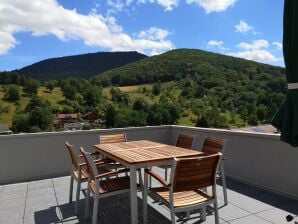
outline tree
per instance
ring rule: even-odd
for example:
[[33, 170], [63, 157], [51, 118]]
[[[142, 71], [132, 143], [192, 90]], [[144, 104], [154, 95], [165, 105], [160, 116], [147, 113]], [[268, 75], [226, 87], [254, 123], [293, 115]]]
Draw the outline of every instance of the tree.
[[39, 128], [41, 130], [50, 130], [52, 126], [53, 122], [53, 117], [51, 113], [51, 109], [50, 111], [49, 108], [45, 107], [36, 107], [34, 110], [29, 113], [29, 122], [31, 126], [35, 126]]
[[180, 109], [178, 107], [173, 104], [170, 104], [166, 106], [168, 110], [171, 117], [171, 124], [175, 124], [181, 116], [180, 113]]
[[115, 109], [112, 105], [109, 105], [106, 111], [105, 118], [105, 124], [107, 128], [115, 127], [116, 122], [116, 118], [115, 120], [117, 113]]
[[40, 86], [40, 82], [36, 80], [32, 79], [29, 79], [24, 87], [24, 91], [28, 94], [37, 94], [38, 89]]
[[265, 120], [267, 113], [267, 107], [262, 104], [258, 106], [256, 110], [256, 113], [258, 120], [263, 121]]
[[55, 80], [48, 80], [50, 81], [46, 81], [44, 85], [49, 91], [52, 91], [57, 85], [57, 81]]
[[19, 101], [21, 97], [20, 88], [19, 86], [15, 85], [10, 85], [7, 90], [6, 94], [5, 95], [6, 99], [12, 102], [14, 102]]
[[77, 91], [76, 87], [70, 84], [66, 84], [62, 89], [63, 93], [63, 95], [65, 98], [70, 100], [74, 100], [76, 95]]
[[249, 116], [248, 119], [248, 124], [253, 126], [257, 126], [258, 124], [257, 116], [254, 114], [253, 114]]
[[246, 122], [248, 118], [249, 114], [247, 107], [247, 105], [246, 107], [245, 105], [241, 107], [240, 110], [240, 116], [244, 123], [245, 126], [246, 124]]
[[28, 114], [24, 113], [18, 113], [14, 115], [12, 121], [12, 131], [16, 133], [23, 132], [28, 132], [30, 129], [30, 125], [29, 118]]
[[198, 127], [209, 128], [209, 126], [208, 122], [204, 116], [201, 116], [201, 118], [198, 118], [196, 125], [196, 127]]
[[148, 110], [148, 106], [149, 107], [146, 101], [142, 98], [137, 98], [139, 99], [136, 99], [133, 105], [133, 109], [138, 111], [141, 110], [145, 111]]
[[87, 106], [95, 107], [100, 103], [101, 99], [101, 91], [95, 86], [91, 86], [85, 91], [84, 95], [84, 99]]
[[161, 84], [159, 83], [155, 83], [154, 85], [153, 83], [152, 90], [152, 94], [156, 96], [160, 94], [161, 90]]

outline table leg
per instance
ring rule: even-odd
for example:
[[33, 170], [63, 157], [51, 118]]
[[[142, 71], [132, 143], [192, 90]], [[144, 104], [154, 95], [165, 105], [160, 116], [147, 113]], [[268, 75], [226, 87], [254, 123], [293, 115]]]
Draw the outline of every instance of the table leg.
[[138, 222], [138, 217], [137, 192], [136, 174], [136, 169], [135, 165], [131, 165], [130, 168], [130, 197], [131, 215], [131, 224], [137, 224]]

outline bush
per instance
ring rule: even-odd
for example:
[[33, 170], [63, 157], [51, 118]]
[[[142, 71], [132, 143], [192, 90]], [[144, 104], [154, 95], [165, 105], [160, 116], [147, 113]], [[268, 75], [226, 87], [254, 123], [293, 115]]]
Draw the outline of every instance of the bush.
[[21, 96], [21, 94], [20, 87], [16, 85], [10, 85], [7, 90], [6, 94], [5, 95], [6, 99], [12, 102], [15, 102], [20, 100]]

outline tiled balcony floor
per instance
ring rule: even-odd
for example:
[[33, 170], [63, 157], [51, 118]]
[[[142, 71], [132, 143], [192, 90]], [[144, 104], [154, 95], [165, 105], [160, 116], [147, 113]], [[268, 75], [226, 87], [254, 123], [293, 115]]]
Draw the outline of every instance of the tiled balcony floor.
[[[74, 216], [74, 203], [68, 205], [69, 177], [62, 177], [31, 182], [7, 185], [0, 186], [0, 224], [24, 224], [77, 223], [90, 223], [90, 221], [84, 221], [83, 210], [85, 204], [83, 198], [80, 202], [80, 212], [78, 216]], [[285, 217], [289, 214], [298, 215], [298, 201], [280, 196], [260, 189], [231, 180], [228, 180], [228, 189], [229, 205], [222, 207], [222, 187], [218, 186], [220, 223], [243, 224], [266, 224], [273, 223], [282, 224], [286, 223]], [[120, 200], [116, 197], [101, 199], [100, 204], [98, 223], [109, 224], [122, 224], [130, 223], [130, 215], [129, 194], [120, 195]], [[148, 215], [148, 223], [155, 224], [163, 223], [167, 224], [170, 223], [168, 209], [149, 198]], [[191, 215], [191, 220], [186, 221], [183, 214], [177, 214], [176, 219], [177, 223], [201, 223], [198, 212]], [[142, 203], [141, 194], [139, 194], [139, 223], [142, 223]], [[209, 224], [214, 223], [214, 218], [212, 214], [207, 214], [207, 220], [202, 223]]]

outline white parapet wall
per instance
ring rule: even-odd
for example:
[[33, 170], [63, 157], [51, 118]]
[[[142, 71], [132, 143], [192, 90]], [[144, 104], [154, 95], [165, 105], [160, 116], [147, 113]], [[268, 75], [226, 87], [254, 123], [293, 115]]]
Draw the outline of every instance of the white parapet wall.
[[5, 136], [0, 136], [0, 184], [14, 183], [24, 181], [60, 176], [69, 174], [71, 166], [69, 156], [64, 146], [65, 141], [69, 141], [72, 144], [79, 147], [82, 146], [89, 151], [93, 151], [93, 145], [98, 144], [99, 140], [98, 136], [101, 134], [126, 133], [128, 140], [134, 140], [147, 139], [165, 143], [169, 143], [170, 139], [170, 126], [159, 126], [157, 127], [123, 128], [124, 129], [104, 129], [83, 131], [63, 132], [24, 134]]
[[284, 143], [279, 140], [279, 135], [273, 134], [261, 134], [214, 129], [197, 128], [178, 126], [159, 126], [155, 127], [148, 127], [113, 129], [106, 129], [82, 131], [27, 134], [4, 136], [0, 136], [0, 184], [13, 183], [31, 180], [60, 176], [69, 174], [71, 166], [69, 156], [65, 149], [64, 142], [68, 141], [72, 144], [85, 147], [89, 151], [93, 150], [93, 145], [98, 143], [98, 136], [101, 134], [108, 134], [126, 132], [129, 140], [134, 140], [147, 139], [169, 144], [175, 144], [179, 133], [186, 133], [193, 134], [197, 136], [194, 146], [195, 149], [200, 150], [205, 136], [215, 136], [228, 139], [225, 155], [227, 159], [225, 162], [225, 168], [227, 176], [231, 177], [244, 182], [291, 197], [298, 198], [298, 148], [294, 148]]
[[263, 134], [244, 132], [239, 132], [227, 130], [210, 129], [186, 127], [176, 126], [172, 126], [171, 133], [171, 143], [174, 144], [179, 133], [187, 133], [196, 135], [197, 137], [194, 147], [199, 150], [202, 148], [203, 141], [205, 136], [215, 136], [228, 139], [225, 155], [227, 159], [225, 162], [225, 167], [226, 175], [243, 182], [294, 198], [298, 199], [298, 149], [280, 141], [278, 134]]

